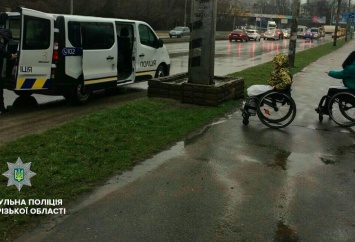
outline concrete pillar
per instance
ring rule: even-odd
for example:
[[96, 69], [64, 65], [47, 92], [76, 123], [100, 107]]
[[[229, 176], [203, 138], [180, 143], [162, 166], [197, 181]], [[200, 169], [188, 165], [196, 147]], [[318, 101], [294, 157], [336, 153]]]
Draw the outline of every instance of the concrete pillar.
[[217, 5], [217, 0], [192, 0], [191, 7], [190, 39], [189, 50], [189, 65], [188, 67], [189, 83], [209, 85], [214, 85], [214, 68], [215, 46], [216, 13]]

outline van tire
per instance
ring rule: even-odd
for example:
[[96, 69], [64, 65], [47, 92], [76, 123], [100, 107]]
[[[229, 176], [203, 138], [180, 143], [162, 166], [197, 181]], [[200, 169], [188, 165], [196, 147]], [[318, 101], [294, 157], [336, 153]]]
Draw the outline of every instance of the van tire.
[[67, 100], [74, 104], [85, 104], [89, 99], [91, 95], [91, 91], [85, 89], [83, 82], [80, 82], [76, 87], [72, 89], [72, 91], [63, 95], [65, 98]]
[[84, 83], [81, 82], [76, 86], [75, 91], [75, 102], [78, 104], [82, 104], [86, 103], [89, 99], [91, 95], [91, 91], [87, 90], [85, 87]]
[[159, 65], [156, 71], [155, 78], [164, 77], [167, 75], [165, 67], [163, 65]]

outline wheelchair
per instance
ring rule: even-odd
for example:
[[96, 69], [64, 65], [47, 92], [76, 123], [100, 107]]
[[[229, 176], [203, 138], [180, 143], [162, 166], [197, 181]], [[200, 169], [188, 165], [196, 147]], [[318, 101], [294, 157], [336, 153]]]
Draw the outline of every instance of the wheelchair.
[[257, 115], [261, 122], [268, 127], [277, 129], [285, 127], [289, 125], [294, 119], [296, 115], [296, 105], [292, 97], [290, 91], [276, 91], [272, 90], [257, 96], [252, 96], [248, 97], [244, 105], [241, 109], [243, 120], [243, 125], [248, 125], [250, 116], [255, 116]]
[[350, 127], [355, 125], [355, 90], [344, 87], [330, 87], [328, 91], [327, 95], [322, 97], [316, 110], [319, 116], [319, 121], [322, 122], [323, 120], [323, 115], [328, 115], [334, 122], [340, 126], [345, 127]]

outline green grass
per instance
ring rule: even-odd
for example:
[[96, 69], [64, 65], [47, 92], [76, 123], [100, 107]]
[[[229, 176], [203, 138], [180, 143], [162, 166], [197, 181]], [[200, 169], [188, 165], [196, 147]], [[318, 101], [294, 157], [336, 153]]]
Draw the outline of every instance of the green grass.
[[[228, 112], [236, 108], [238, 102], [234, 100], [228, 101], [216, 108], [181, 104], [175, 100], [145, 98], [133, 101], [123, 106], [107, 109], [85, 117], [75, 120], [64, 125], [41, 134], [30, 135], [12, 142], [0, 147], [0, 168], [1, 174], [8, 170], [7, 162], [14, 163], [19, 156], [24, 163], [32, 162], [31, 170], [37, 174], [31, 179], [32, 187], [24, 186], [19, 193], [14, 185], [7, 188], [7, 178], [0, 175], [0, 199], [53, 199], [64, 199], [63, 207], [85, 192], [89, 192], [96, 186], [100, 185], [110, 176], [132, 168], [138, 163], [172, 144], [176, 141], [183, 139], [186, 135]], [[35, 215], [2, 215], [0, 217], [0, 235], [1, 239], [16, 237], [21, 228], [27, 228], [35, 225], [41, 216]], [[318, 58], [344, 45], [344, 40], [338, 40], [337, 46], [333, 47], [331, 42], [296, 54], [295, 68], [291, 69], [293, 74], [297, 72]], [[245, 89], [251, 85], [265, 83], [273, 66], [270, 62], [230, 75], [245, 78]], [[0, 205], [1, 209], [5, 205]]]

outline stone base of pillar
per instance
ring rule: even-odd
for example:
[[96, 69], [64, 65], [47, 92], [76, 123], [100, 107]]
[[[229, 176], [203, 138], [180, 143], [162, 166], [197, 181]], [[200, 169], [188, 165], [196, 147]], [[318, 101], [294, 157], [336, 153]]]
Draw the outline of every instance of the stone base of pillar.
[[148, 81], [148, 97], [172, 98], [173, 99], [179, 100], [184, 103], [206, 106], [216, 106], [230, 99], [238, 99], [244, 96], [244, 79], [242, 78], [221, 77], [215, 76], [214, 80], [215, 84], [213, 85], [204, 85], [188, 83], [188, 73], [181, 73], [183, 74], [178, 74], [160, 78], [152, 79]]

